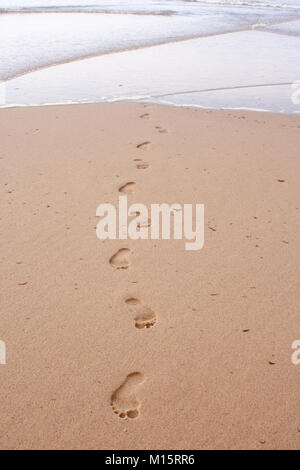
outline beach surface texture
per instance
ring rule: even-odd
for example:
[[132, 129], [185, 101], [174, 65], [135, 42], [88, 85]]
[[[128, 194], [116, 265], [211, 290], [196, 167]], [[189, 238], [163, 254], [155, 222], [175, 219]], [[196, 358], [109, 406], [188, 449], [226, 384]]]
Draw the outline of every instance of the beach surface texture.
[[[1, 266], [1, 298], [0, 339], [6, 344], [6, 364], [0, 364], [0, 449], [298, 449], [300, 444], [299, 389], [300, 367], [292, 362], [292, 343], [299, 338], [299, 258], [300, 116], [228, 110], [214, 111], [137, 103], [103, 103], [44, 107], [0, 109]], [[96, 208], [102, 203], [118, 204], [119, 195], [127, 195], [129, 203], [205, 204], [205, 241], [202, 250], [186, 251], [184, 240], [98, 240]]]

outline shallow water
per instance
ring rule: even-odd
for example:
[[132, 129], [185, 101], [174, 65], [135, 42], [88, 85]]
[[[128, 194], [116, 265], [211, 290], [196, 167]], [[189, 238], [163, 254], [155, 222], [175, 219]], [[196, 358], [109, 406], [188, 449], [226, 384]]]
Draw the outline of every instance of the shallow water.
[[[0, 8], [26, 9], [27, 13], [4, 13], [0, 15], [0, 79], [5, 80], [0, 97], [4, 106], [54, 103], [98, 101], [128, 99], [139, 99], [183, 105], [211, 107], [237, 107], [285, 112], [299, 112], [299, 106], [293, 98], [300, 75], [299, 61], [300, 29], [300, 0], [257, 0], [253, 1], [225, 0], [188, 1], [180, 0], [136, 0], [132, 1], [60, 0], [48, 1], [44, 0], [2, 0]], [[100, 56], [71, 63], [64, 63], [89, 56]], [[38, 70], [57, 63], [64, 64], [42, 70]], [[32, 13], [32, 8], [39, 9], [40, 13]], [[64, 13], [71, 10], [80, 12]]]
[[[87, 56], [142, 47], [154, 44], [233, 31], [243, 30], [290, 20], [300, 19], [300, 0], [288, 0], [288, 6], [279, 8], [257, 6], [258, 4], [277, 5], [286, 4], [286, 2], [275, 0], [248, 2], [233, 0], [217, 3], [213, 0], [195, 2], [179, 0], [156, 1], [152, 0], [117, 1], [75, 0], [56, 0], [52, 1], [40, 0], [4, 0], [0, 3], [2, 10], [10, 6], [10, 10], [22, 7], [24, 12], [39, 7], [40, 13], [4, 13], [0, 15], [0, 79], [7, 79], [22, 73], [45, 66]], [[120, 14], [82, 13], [88, 11], [122, 12]], [[300, 34], [300, 29], [298, 25], [293, 28], [293, 34]], [[81, 11], [81, 13], [62, 13], [67, 7], [67, 11], [74, 10]], [[49, 13], [49, 9], [55, 11], [61, 13]], [[127, 14], [134, 12], [139, 14]]]
[[223, 108], [232, 107], [269, 110], [280, 112], [298, 112], [300, 108], [292, 99], [294, 91], [292, 84], [296, 77], [300, 77], [300, 64], [298, 57], [300, 38], [275, 35], [258, 31], [249, 31], [231, 34], [184, 41], [137, 50], [117, 53], [53, 67], [22, 76], [8, 82], [6, 92], [6, 104], [47, 104], [51, 103], [109, 101], [133, 99], [183, 105]]

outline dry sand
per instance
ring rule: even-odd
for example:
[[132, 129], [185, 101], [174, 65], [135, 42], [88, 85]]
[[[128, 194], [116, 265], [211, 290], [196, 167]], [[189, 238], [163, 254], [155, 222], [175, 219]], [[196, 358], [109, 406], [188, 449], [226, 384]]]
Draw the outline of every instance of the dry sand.
[[[300, 443], [299, 389], [300, 368], [291, 363], [291, 343], [299, 337], [299, 258], [300, 116], [292, 116], [226, 111], [211, 111], [116, 103], [0, 110], [1, 266], [0, 339], [7, 343], [7, 365], [0, 365], [0, 448], [107, 449], [265, 449], [270, 448], [297, 449]], [[120, 188], [129, 183], [129, 202], [152, 203], [205, 203], [205, 247], [198, 252], [184, 251], [184, 241], [142, 240], [99, 240], [95, 233], [97, 206], [104, 201], [117, 204]], [[111, 259], [119, 249], [127, 269], [115, 269]], [[150, 328], [135, 328], [138, 315], [147, 315]]]

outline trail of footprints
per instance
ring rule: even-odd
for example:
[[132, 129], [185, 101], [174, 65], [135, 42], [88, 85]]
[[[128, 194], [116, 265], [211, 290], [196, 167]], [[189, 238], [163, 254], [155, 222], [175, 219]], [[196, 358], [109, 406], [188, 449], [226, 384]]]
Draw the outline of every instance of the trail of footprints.
[[[145, 381], [145, 376], [140, 372], [136, 371], [129, 374], [117, 389], [111, 394], [111, 406], [114, 413], [123, 419], [133, 419], [138, 417], [140, 413], [141, 403], [137, 396], [138, 390], [141, 384]], [[139, 299], [134, 297], [128, 297], [124, 302], [128, 314], [135, 328], [140, 330], [149, 329], [155, 325], [157, 321], [157, 317], [156, 313]], [[120, 248], [109, 260], [110, 265], [117, 270], [127, 270], [131, 264], [132, 251], [128, 248]], [[136, 182], [131, 181], [119, 187], [119, 192], [123, 194], [134, 194]], [[145, 170], [149, 168], [149, 163], [140, 158], [135, 158], [136, 166], [136, 170]], [[146, 141], [137, 145], [136, 148], [144, 151], [148, 149], [152, 142]], [[150, 226], [152, 220], [148, 219], [149, 220], [139, 224], [138, 227], [146, 226]], [[140, 116], [141, 119], [150, 119], [150, 113], [145, 113]], [[157, 126], [158, 132], [167, 132], [167, 131]], [[133, 215], [139, 215], [138, 213]]]

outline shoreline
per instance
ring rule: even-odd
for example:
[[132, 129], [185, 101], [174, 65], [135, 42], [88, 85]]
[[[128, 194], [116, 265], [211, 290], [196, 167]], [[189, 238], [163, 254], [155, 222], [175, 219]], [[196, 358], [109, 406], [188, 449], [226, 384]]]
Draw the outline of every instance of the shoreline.
[[[55, 6], [51, 7], [42, 7], [0, 8], [0, 14], [37, 13], [78, 13], [123, 14], [152, 15], [173, 15], [178, 14], [178, 10], [167, 9], [158, 11], [148, 10], [143, 10], [139, 11], [133, 10], [115, 10], [101, 9], [94, 6], [94, 9], [88, 6], [81, 9], [75, 6], [71, 7], [61, 6]], [[280, 9], [285, 10], [299, 10], [300, 14], [300, 6], [297, 6], [289, 4], [279, 4], [252, 2], [253, 3], [245, 2], [235, 2], [225, 4], [221, 1], [213, 1], [204, 2], [195, 2], [198, 7], [204, 6], [213, 8], [217, 5], [225, 8], [240, 7], [245, 7], [268, 8], [276, 10]]]
[[33, 104], [29, 105], [23, 104], [14, 104], [0, 107], [0, 112], [5, 110], [16, 109], [41, 109], [49, 107], [61, 107], [84, 106], [100, 105], [106, 104], [141, 105], [147, 108], [150, 108], [154, 106], [170, 108], [174, 108], [196, 110], [206, 112], [226, 113], [231, 112], [252, 114], [261, 113], [267, 115], [283, 116], [292, 117], [297, 117], [300, 113], [300, 111], [292, 113], [284, 112], [278, 112], [269, 110], [261, 109], [235, 108], [222, 108], [220, 109], [205, 107], [198, 105], [184, 105], [178, 104], [149, 101], [145, 101], [136, 99], [127, 99], [122, 100], [116, 100], [96, 102], [95, 101], [85, 102], [72, 102], [68, 103], [64, 102], [58, 103]]
[[[0, 448], [8, 449], [298, 449], [300, 439], [298, 414], [299, 370], [291, 361], [293, 340], [299, 339], [299, 190], [300, 168], [298, 155], [300, 116], [246, 111], [209, 110], [143, 103], [105, 103], [0, 109], [0, 186], [2, 194], [1, 227], [1, 303], [0, 340], [5, 341], [7, 353], [6, 365], [0, 365], [0, 423], [5, 432], [0, 434]], [[203, 249], [196, 252], [185, 251], [182, 240], [99, 240], [94, 232], [97, 224], [96, 209], [100, 203], [116, 204], [124, 188], [129, 187], [128, 199], [131, 203], [203, 203], [205, 207], [205, 240]], [[134, 323], [146, 313], [150, 327], [141, 328]]]

